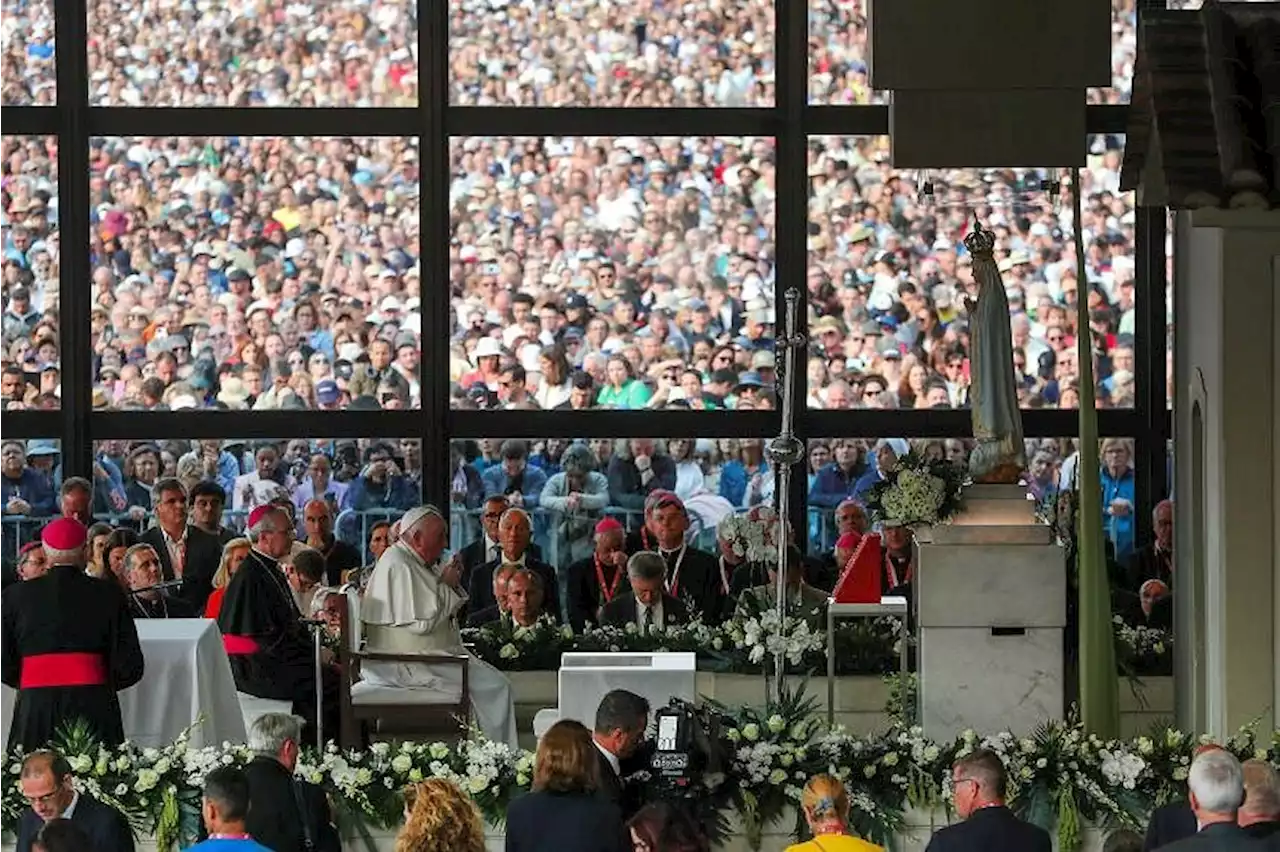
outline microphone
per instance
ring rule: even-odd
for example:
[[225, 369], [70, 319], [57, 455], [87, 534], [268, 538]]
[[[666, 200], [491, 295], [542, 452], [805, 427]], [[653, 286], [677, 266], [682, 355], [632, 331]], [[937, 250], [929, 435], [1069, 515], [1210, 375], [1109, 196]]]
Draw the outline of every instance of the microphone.
[[127, 592], [131, 595], [139, 595], [145, 593], [156, 591], [164, 591], [170, 589], [183, 587], [185, 581], [178, 578], [174, 580], [165, 581], [137, 589], [132, 589]]

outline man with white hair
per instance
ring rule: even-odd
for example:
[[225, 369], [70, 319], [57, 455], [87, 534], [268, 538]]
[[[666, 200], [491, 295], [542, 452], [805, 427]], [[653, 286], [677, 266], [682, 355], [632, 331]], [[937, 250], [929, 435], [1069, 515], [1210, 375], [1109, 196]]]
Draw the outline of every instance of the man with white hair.
[[[456, 618], [469, 599], [460, 586], [461, 562], [457, 557], [442, 562], [448, 532], [446, 520], [436, 507], [426, 506], [410, 510], [401, 520], [399, 539], [385, 550], [375, 566], [363, 599], [361, 616], [369, 652], [467, 655], [460, 637]], [[510, 681], [502, 673], [472, 656], [467, 660], [470, 700], [478, 725], [488, 738], [518, 747]], [[425, 690], [434, 693], [460, 693], [462, 685], [458, 666], [371, 662], [361, 668], [369, 685]]]
[[1257, 842], [1237, 824], [1237, 813], [1244, 800], [1244, 782], [1241, 764], [1231, 753], [1221, 748], [1201, 752], [1192, 762], [1188, 778], [1189, 802], [1197, 823], [1197, 834], [1161, 848], [1170, 852], [1244, 852], [1260, 848]]
[[[272, 504], [256, 507], [248, 517], [248, 536], [253, 546], [228, 584], [218, 620], [238, 691], [257, 697], [292, 702], [294, 711], [314, 725], [317, 719], [315, 703], [316, 674], [313, 642], [278, 560], [289, 555], [293, 541], [293, 524], [286, 511]], [[324, 667], [324, 730], [337, 734], [337, 673]]]

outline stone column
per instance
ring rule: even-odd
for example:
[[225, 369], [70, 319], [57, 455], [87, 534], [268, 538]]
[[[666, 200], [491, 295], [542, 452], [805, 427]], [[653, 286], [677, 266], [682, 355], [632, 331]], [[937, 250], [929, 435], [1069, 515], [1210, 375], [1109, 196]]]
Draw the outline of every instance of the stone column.
[[1280, 584], [1277, 579], [1277, 555], [1280, 550], [1280, 301], [1280, 212], [1213, 210], [1177, 213], [1174, 282], [1175, 322], [1175, 623], [1177, 718], [1182, 727], [1222, 737], [1260, 716], [1260, 731], [1276, 727], [1280, 688]]

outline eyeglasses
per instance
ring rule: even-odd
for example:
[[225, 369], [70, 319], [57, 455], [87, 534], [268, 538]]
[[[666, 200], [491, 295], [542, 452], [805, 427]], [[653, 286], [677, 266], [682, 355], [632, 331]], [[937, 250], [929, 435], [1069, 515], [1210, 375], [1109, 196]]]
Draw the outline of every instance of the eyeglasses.
[[44, 805], [54, 804], [58, 796], [62, 791], [61, 785], [57, 785], [51, 792], [38, 796], [24, 796], [24, 799], [33, 807]]

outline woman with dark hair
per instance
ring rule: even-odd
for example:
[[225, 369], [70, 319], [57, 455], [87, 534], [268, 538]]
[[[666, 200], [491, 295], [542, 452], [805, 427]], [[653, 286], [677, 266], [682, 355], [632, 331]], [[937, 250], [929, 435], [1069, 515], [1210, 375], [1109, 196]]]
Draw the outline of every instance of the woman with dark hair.
[[543, 736], [537, 747], [532, 792], [512, 802], [507, 811], [505, 842], [505, 852], [625, 852], [629, 846], [618, 806], [596, 793], [599, 783], [597, 750], [590, 731], [578, 721], [562, 720], [553, 725]]
[[104, 575], [104, 579], [116, 578], [123, 588], [129, 588], [125, 577], [124, 560], [125, 553], [132, 547], [140, 542], [140, 538], [136, 532], [127, 528], [118, 528], [110, 533], [103, 547], [104, 559], [107, 571]]
[[106, 563], [106, 544], [112, 532], [112, 527], [106, 523], [99, 522], [93, 524], [89, 529], [87, 534], [86, 555], [86, 573], [97, 578], [103, 578], [108, 576], [109, 569]]
[[634, 852], [709, 852], [710, 843], [697, 824], [684, 812], [665, 802], [656, 802], [644, 806], [628, 823]]

